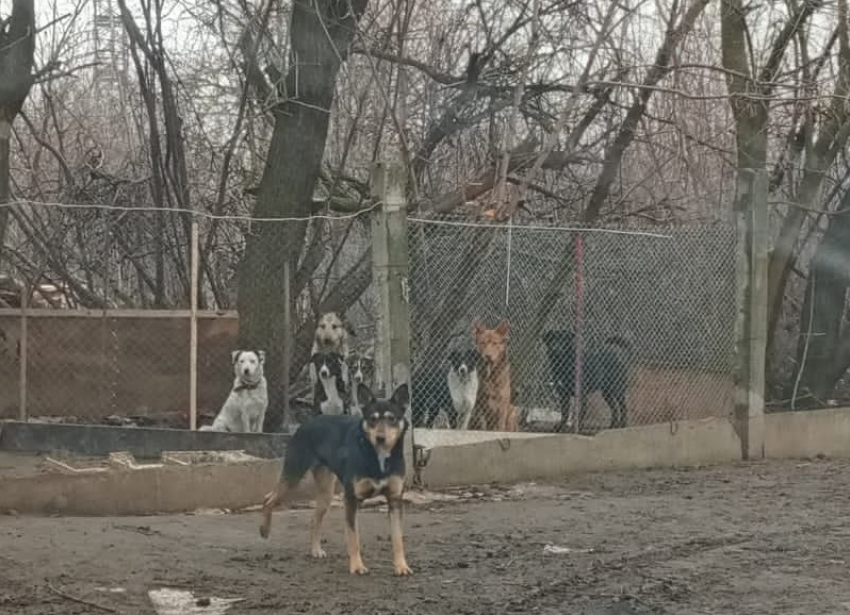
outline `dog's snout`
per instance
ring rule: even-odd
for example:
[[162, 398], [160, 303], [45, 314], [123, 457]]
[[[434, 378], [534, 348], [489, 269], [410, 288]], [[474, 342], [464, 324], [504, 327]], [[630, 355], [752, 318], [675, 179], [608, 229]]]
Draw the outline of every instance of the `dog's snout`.
[[386, 442], [386, 437], [383, 435], [377, 435], [376, 438], [376, 443], [379, 445], [384, 445]]
[[462, 376], [466, 376], [468, 372], [468, 367], [464, 364], [462, 364], [458, 369], [459, 374]]
[[250, 373], [250, 369], [247, 365], [245, 368], [244, 366], [243, 372], [245, 375], [249, 375]]
[[330, 374], [329, 369], [325, 366], [323, 366], [320, 371], [320, 376], [323, 378], [328, 378]]

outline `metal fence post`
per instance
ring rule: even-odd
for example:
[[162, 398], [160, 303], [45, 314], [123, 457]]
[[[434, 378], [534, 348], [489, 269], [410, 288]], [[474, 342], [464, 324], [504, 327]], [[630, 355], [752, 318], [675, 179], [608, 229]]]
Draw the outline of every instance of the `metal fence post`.
[[[407, 225], [406, 181], [407, 173], [403, 165], [378, 163], [374, 167], [371, 180], [372, 196], [379, 204], [372, 216], [373, 281], [376, 300], [376, 385], [388, 397], [394, 389], [404, 383], [410, 383], [410, 328], [408, 287], [409, 271]], [[412, 429], [409, 429], [405, 445], [405, 455], [408, 462], [408, 472], [412, 471]]]
[[737, 366], [735, 388], [735, 419], [736, 429], [741, 441], [742, 460], [764, 458], [765, 361], [767, 334], [768, 217], [767, 212], [768, 180], [766, 171], [762, 169], [739, 169], [736, 189], [735, 204], [737, 234], [736, 277], [737, 306], [736, 331]]

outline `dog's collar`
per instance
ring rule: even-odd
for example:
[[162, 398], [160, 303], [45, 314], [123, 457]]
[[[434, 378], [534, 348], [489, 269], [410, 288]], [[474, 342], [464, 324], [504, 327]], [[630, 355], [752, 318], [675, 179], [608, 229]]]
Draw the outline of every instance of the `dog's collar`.
[[240, 383], [233, 388], [233, 392], [238, 392], [244, 390], [253, 390], [259, 387], [261, 381], [259, 380], [255, 382], [248, 382], [240, 380]]

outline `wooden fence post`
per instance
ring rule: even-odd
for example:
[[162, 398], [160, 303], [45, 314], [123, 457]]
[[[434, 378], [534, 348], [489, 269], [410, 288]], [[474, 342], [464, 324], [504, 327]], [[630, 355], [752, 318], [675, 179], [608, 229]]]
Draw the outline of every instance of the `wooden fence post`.
[[193, 219], [191, 224], [190, 265], [190, 337], [189, 386], [189, 408], [190, 430], [197, 430], [197, 425], [198, 344], [197, 318], [198, 314], [198, 290], [200, 253], [199, 248], [199, 229], [197, 219]]
[[18, 348], [19, 372], [19, 420], [23, 422], [28, 421], [28, 334], [28, 318], [27, 314], [31, 289], [29, 282], [24, 281], [21, 288], [20, 313], [20, 326]]
[[[375, 355], [377, 388], [389, 396], [396, 387], [406, 382], [410, 391], [410, 330], [408, 284], [409, 269], [408, 252], [406, 186], [407, 172], [403, 165], [379, 163], [374, 166], [371, 180], [372, 196], [379, 203], [372, 216], [373, 281], [376, 300], [376, 336]], [[408, 429], [405, 448], [409, 477], [412, 470], [412, 429]]]
[[735, 204], [737, 238], [736, 275], [737, 304], [736, 333], [737, 364], [734, 401], [736, 430], [741, 440], [742, 460], [762, 459], [765, 453], [764, 424], [765, 373], [767, 334], [768, 215], [767, 211], [768, 177], [764, 169], [738, 169]]
[[292, 421], [290, 405], [290, 376], [291, 356], [293, 352], [292, 335], [292, 322], [291, 311], [292, 305], [291, 288], [291, 264], [288, 258], [284, 263], [283, 275], [284, 291], [284, 302], [283, 311], [284, 331], [282, 365], [282, 380], [281, 385], [283, 393], [283, 412], [282, 423], [284, 428], [287, 432]]

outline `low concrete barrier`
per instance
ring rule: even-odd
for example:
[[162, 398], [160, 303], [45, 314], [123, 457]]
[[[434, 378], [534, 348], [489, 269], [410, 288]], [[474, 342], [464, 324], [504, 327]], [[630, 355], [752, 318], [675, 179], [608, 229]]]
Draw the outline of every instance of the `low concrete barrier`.
[[280, 461], [259, 459], [246, 456], [233, 460], [182, 462], [185, 452], [163, 454], [163, 463], [135, 465], [130, 455], [121, 452], [117, 457], [123, 461], [105, 467], [75, 468], [72, 462], [64, 463], [49, 459], [45, 471], [23, 476], [0, 478], [0, 513], [13, 511], [23, 514], [55, 514], [88, 516], [123, 515], [139, 515], [184, 512], [208, 508], [240, 509], [261, 503], [265, 494], [275, 485], [280, 473]]
[[772, 413], [765, 415], [765, 456], [769, 458], [800, 458], [824, 455], [831, 457], [850, 457], [850, 408], [842, 407], [820, 410]]
[[[680, 466], [731, 463], [741, 460], [741, 444], [730, 420], [726, 418], [704, 419], [604, 431], [592, 437], [564, 434], [516, 437], [512, 434], [495, 434], [486, 440], [464, 443], [465, 436], [451, 435], [441, 444], [439, 434], [427, 434], [432, 446], [427, 453], [427, 464], [419, 471], [423, 485], [433, 488], [500, 481], [507, 482], [557, 478], [572, 473], [597, 470]], [[414, 432], [417, 445], [423, 438]]]

